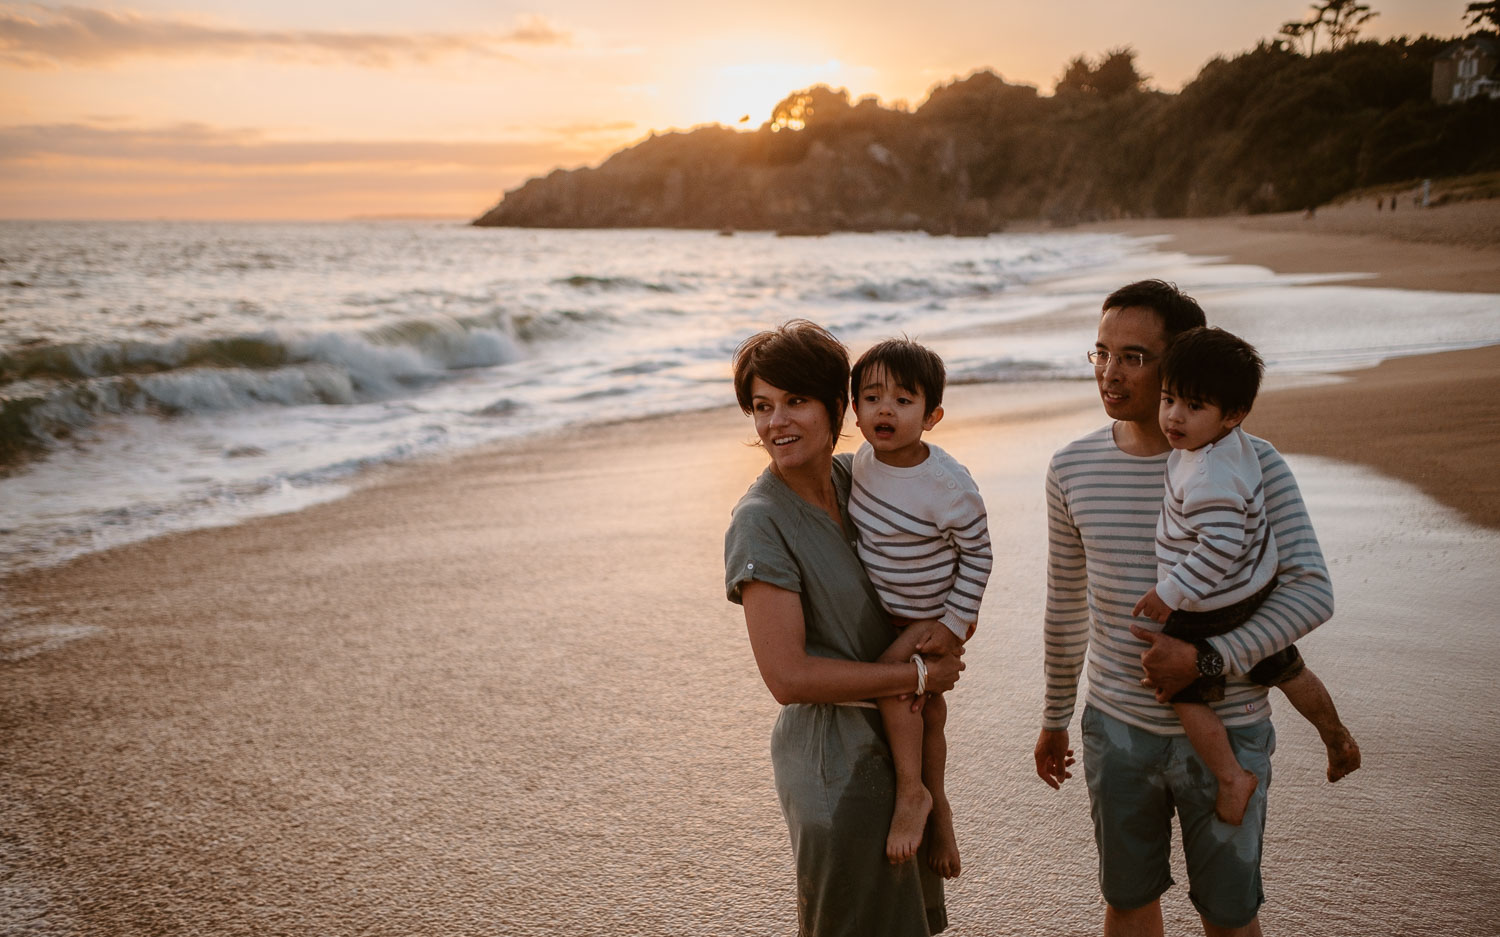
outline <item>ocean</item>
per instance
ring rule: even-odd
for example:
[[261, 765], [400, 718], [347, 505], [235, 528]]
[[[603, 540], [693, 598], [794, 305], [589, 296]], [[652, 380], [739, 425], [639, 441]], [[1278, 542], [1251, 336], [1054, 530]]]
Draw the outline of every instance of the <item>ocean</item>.
[[0, 573], [39, 566], [171, 531], [229, 524], [341, 497], [372, 466], [453, 452], [574, 424], [617, 421], [733, 403], [727, 364], [737, 343], [758, 329], [798, 316], [826, 325], [855, 351], [880, 338], [904, 333], [939, 350], [955, 383], [1091, 379], [1086, 359], [1101, 298], [1119, 284], [1152, 275], [1172, 280], [1202, 301], [1212, 320], [1258, 345], [1272, 374], [1355, 369], [1389, 357], [1500, 342], [1500, 304], [1495, 296], [1386, 290], [1336, 284], [1334, 276], [1287, 276], [1163, 250], [1159, 239], [1067, 232], [960, 239], [896, 233], [784, 238], [758, 233], [480, 229], [452, 222], [192, 223], [4, 222], [0, 235]]

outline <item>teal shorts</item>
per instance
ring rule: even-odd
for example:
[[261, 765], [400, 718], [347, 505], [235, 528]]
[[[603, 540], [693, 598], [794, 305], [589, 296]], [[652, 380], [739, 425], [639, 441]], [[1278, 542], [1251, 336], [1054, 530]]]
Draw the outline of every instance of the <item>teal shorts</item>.
[[1270, 720], [1228, 731], [1229, 740], [1240, 764], [1257, 775], [1259, 783], [1240, 826], [1227, 825], [1215, 817], [1216, 781], [1184, 735], [1161, 736], [1138, 729], [1086, 705], [1082, 719], [1084, 765], [1099, 856], [1099, 880], [1107, 904], [1125, 912], [1154, 902], [1174, 883], [1170, 872], [1171, 818], [1178, 814], [1190, 884], [1189, 897], [1204, 919], [1221, 928], [1244, 927], [1254, 920], [1264, 899], [1260, 869], [1262, 845], [1275, 736]]

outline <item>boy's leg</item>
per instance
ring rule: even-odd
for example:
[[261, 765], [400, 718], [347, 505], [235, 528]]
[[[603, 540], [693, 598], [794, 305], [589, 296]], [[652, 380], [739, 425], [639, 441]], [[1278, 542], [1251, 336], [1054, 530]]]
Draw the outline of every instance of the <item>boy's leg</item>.
[[1235, 756], [1222, 722], [1209, 706], [1199, 703], [1174, 703], [1173, 707], [1194, 750], [1218, 781], [1218, 791], [1214, 810], [1221, 821], [1238, 826], [1243, 820], [1246, 808], [1258, 784], [1258, 777], [1241, 766]]
[[1361, 763], [1360, 749], [1349, 731], [1341, 721], [1330, 695], [1321, 680], [1310, 669], [1304, 668], [1297, 675], [1275, 685], [1282, 690], [1293, 705], [1318, 731], [1328, 751], [1327, 776], [1330, 782], [1335, 782], [1359, 768]]
[[[892, 755], [896, 778], [896, 799], [886, 844], [887, 859], [893, 863], [901, 863], [916, 855], [933, 803], [931, 795], [923, 785], [922, 772], [924, 735], [923, 726], [924, 714], [911, 710], [911, 700], [894, 697], [876, 699]], [[897, 662], [909, 659], [917, 637], [908, 626], [897, 640], [880, 658], [880, 662]]]
[[932, 869], [945, 878], [954, 878], [960, 874], [960, 858], [953, 824], [951, 806], [946, 796], [944, 785], [946, 757], [946, 702], [943, 694], [929, 696], [923, 711], [922, 775], [924, 783], [932, 798], [930, 825], [932, 837], [928, 847], [928, 862]]

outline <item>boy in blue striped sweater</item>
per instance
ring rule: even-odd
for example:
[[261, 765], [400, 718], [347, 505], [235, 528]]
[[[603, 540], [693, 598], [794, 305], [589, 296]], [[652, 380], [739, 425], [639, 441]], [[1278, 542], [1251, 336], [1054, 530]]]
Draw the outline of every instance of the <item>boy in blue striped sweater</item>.
[[[1221, 329], [1200, 326], [1181, 333], [1168, 348], [1161, 362], [1160, 426], [1173, 449], [1166, 464], [1166, 492], [1156, 534], [1158, 582], [1134, 607], [1133, 613], [1162, 623], [1166, 635], [1194, 643], [1209, 659], [1217, 655], [1205, 639], [1227, 633], [1245, 622], [1275, 588], [1277, 558], [1276, 540], [1266, 517], [1259, 457], [1240, 425], [1248, 414], [1259, 387], [1263, 365], [1253, 346]], [[1216, 815], [1226, 823], [1239, 825], [1259, 780], [1235, 759], [1223, 724], [1207, 703], [1223, 700], [1222, 658], [1220, 674], [1203, 676], [1170, 699], [1192, 746], [1217, 778]], [[1260, 662], [1246, 676], [1264, 686], [1279, 686], [1298, 710], [1315, 725], [1329, 751], [1328, 780], [1336, 781], [1359, 767], [1360, 749], [1341, 721], [1326, 689], [1292, 645]]]

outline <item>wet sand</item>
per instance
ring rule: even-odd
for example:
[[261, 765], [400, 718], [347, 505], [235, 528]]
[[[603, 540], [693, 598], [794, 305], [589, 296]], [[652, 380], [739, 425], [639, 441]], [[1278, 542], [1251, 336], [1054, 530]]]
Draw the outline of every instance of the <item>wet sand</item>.
[[[772, 789], [767, 737], [777, 708], [756, 675], [738, 609], [722, 600], [721, 539], [729, 508], [764, 462], [740, 413], [725, 409], [557, 436], [449, 461], [390, 470], [351, 498], [293, 515], [151, 541], [12, 579], [0, 693], [3, 930], [31, 934], [790, 934], [795, 930], [788, 845]], [[1303, 644], [1364, 746], [1367, 768], [1336, 786], [1325, 784], [1318, 739], [1288, 708], [1280, 714], [1263, 920], [1269, 933], [1481, 934], [1472, 913], [1500, 911], [1500, 745], [1493, 675], [1500, 533], [1470, 524], [1409, 486], [1342, 463], [1292, 455], [1336, 578], [1340, 615]], [[1034, 777], [1030, 762], [1041, 698], [1042, 470], [1052, 449], [1102, 422], [1090, 384], [955, 387], [935, 440], [968, 463], [986, 494], [999, 546], [995, 573], [953, 712], [951, 783], [967, 872], [950, 889], [951, 934], [1094, 933], [1101, 914], [1082, 776], [1056, 794]], [[1168, 934], [1192, 933], [1194, 918], [1182, 884], [1167, 895]]]

